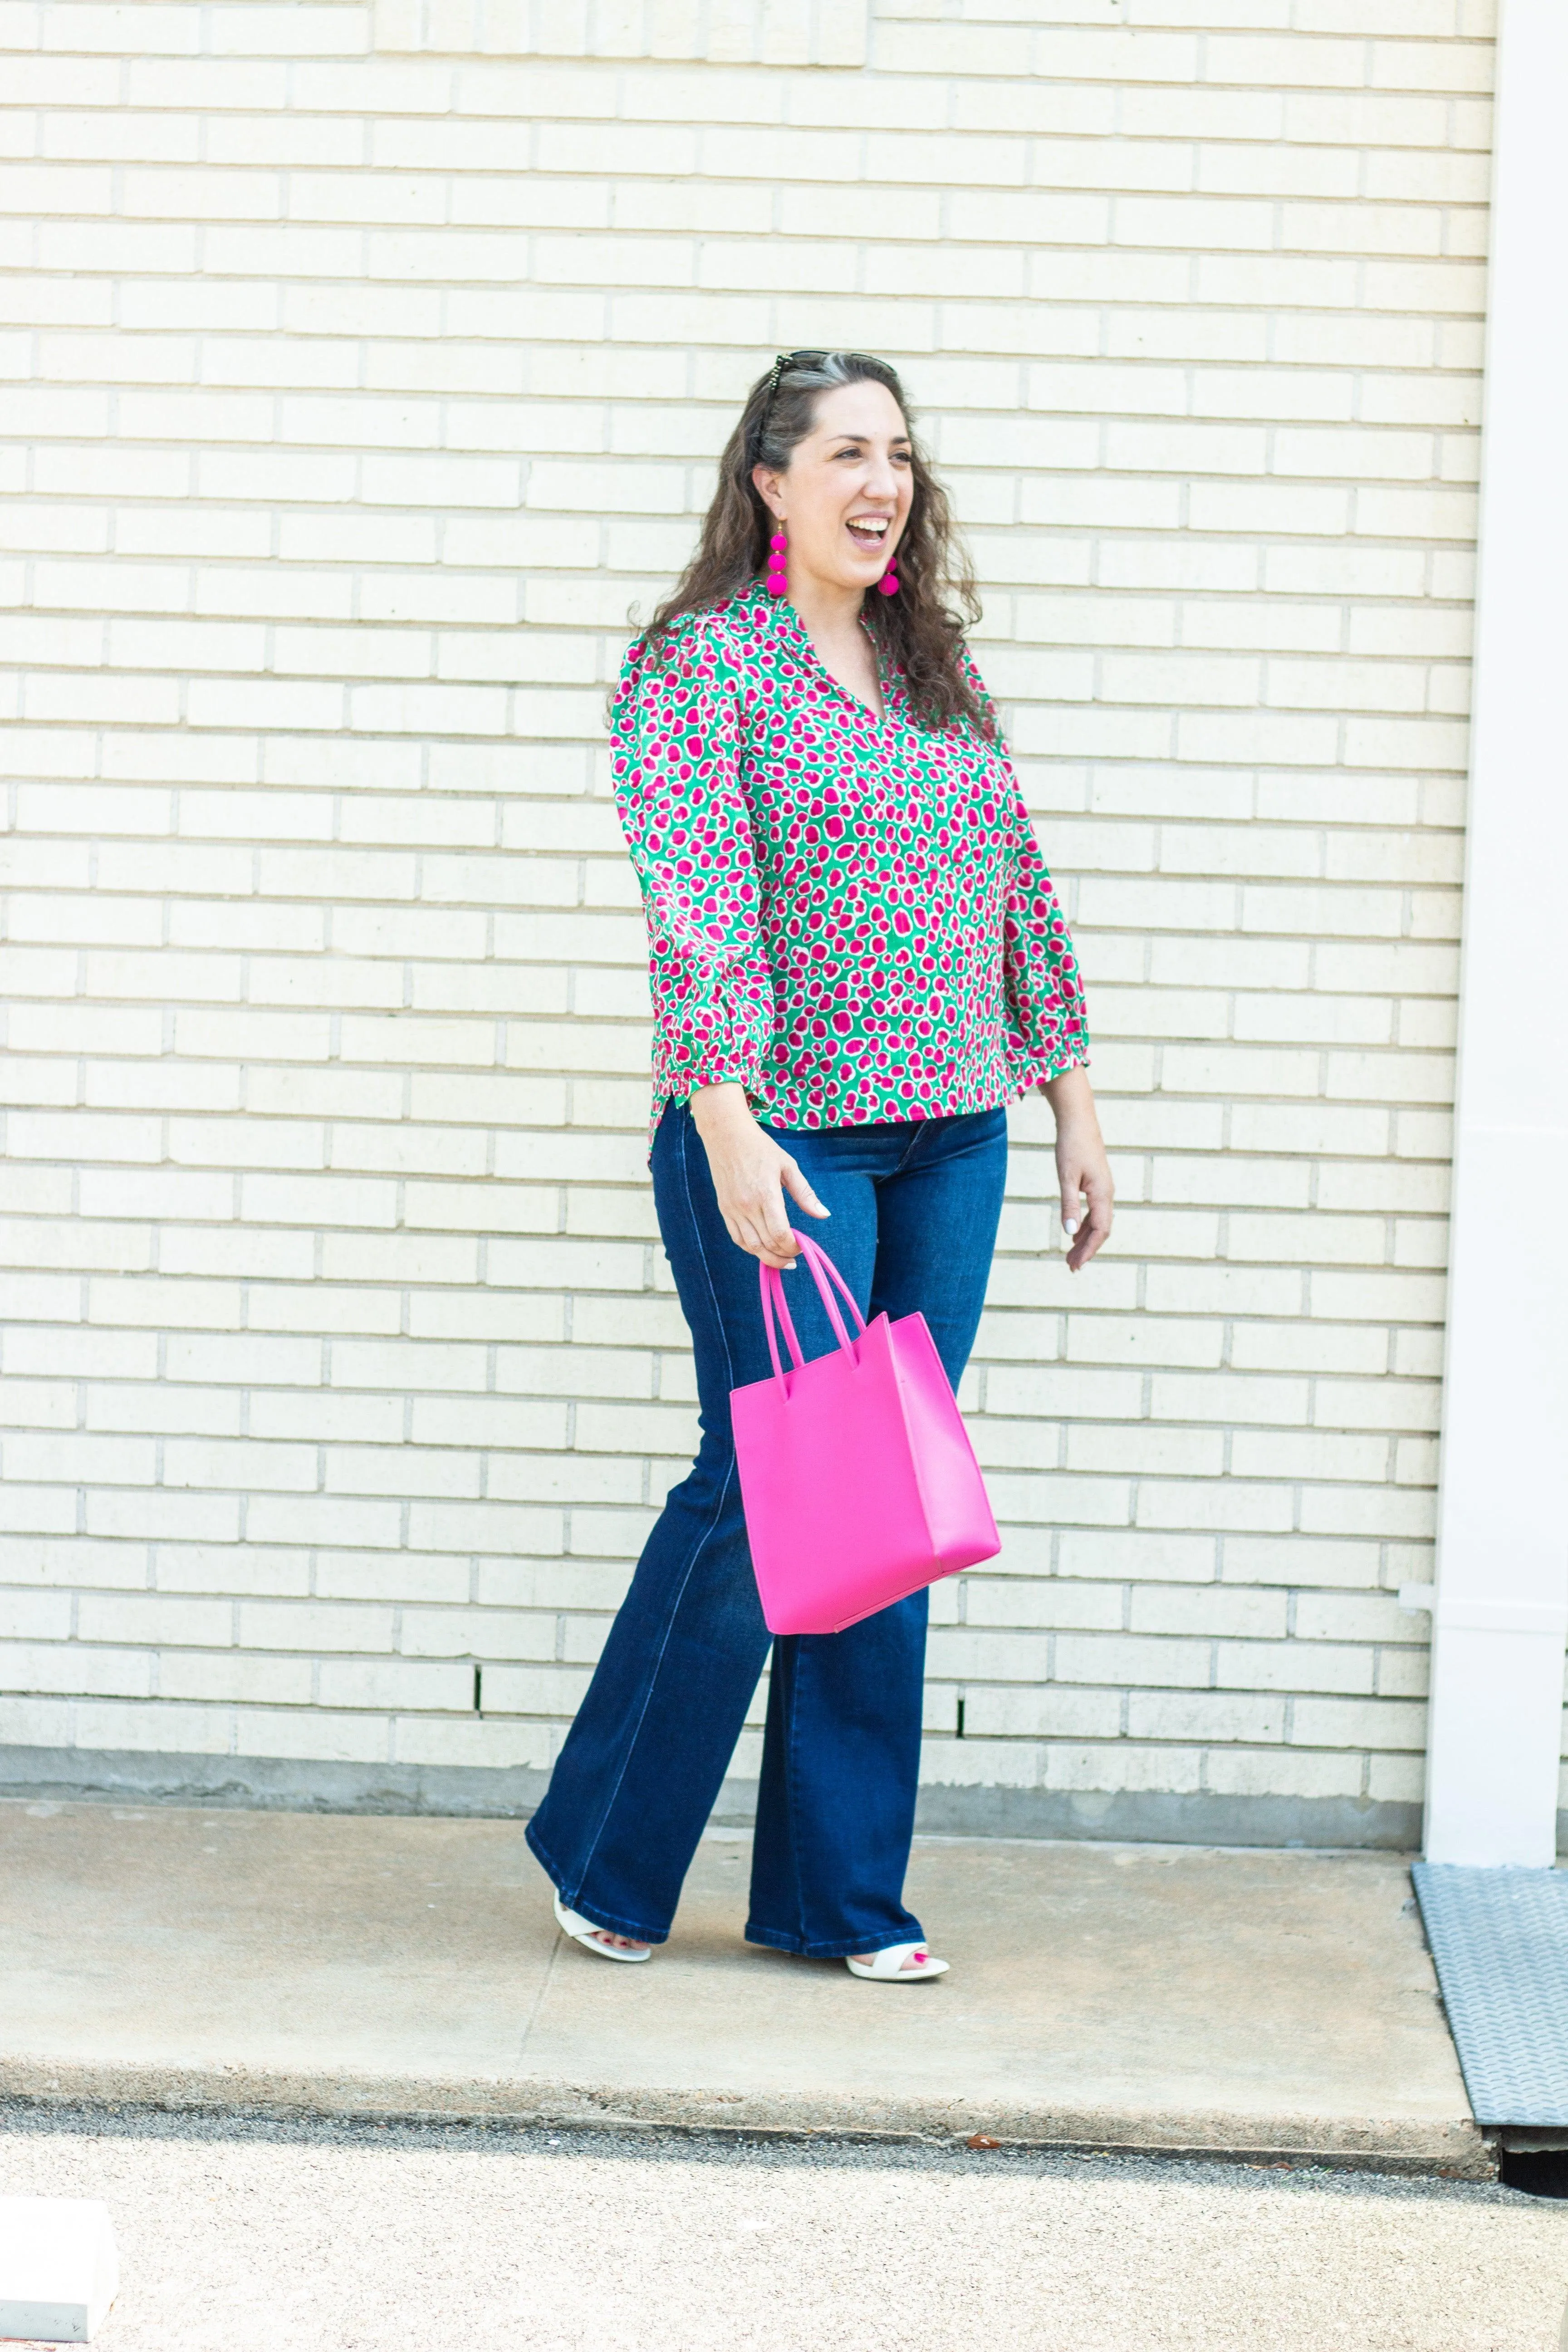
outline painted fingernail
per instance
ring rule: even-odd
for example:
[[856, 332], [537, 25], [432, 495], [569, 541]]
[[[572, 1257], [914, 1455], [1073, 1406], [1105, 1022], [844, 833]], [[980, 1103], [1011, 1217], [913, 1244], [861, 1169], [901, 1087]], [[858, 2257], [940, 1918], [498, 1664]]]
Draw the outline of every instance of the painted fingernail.
[[1070, 1237], [1076, 1235], [1079, 1226], [1079, 1220], [1064, 1220], [1064, 1231]]

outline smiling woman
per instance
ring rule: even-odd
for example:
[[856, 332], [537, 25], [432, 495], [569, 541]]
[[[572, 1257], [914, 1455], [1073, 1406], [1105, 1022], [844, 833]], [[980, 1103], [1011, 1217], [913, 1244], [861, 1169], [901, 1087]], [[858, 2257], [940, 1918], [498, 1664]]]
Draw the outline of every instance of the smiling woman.
[[[689, 572], [627, 656], [612, 715], [616, 794], [647, 907], [655, 1018], [653, 1177], [660, 1230], [694, 1344], [704, 1437], [692, 1473], [668, 1495], [528, 1837], [557, 1888], [557, 1919], [586, 1948], [626, 1961], [663, 1940], [768, 1652], [736, 1476], [729, 1392], [767, 1371], [752, 1261], [788, 1269], [800, 1253], [785, 1203], [833, 1223], [833, 1256], [864, 1315], [922, 1313], [955, 1390], [979, 1324], [1006, 1172], [1005, 1103], [1039, 1086], [1054, 1106], [1068, 1267], [1086, 1265], [1110, 1232], [1111, 1186], [1088, 1079], [1082, 991], [1069, 937], [951, 597], [973, 618], [973, 588], [954, 562], [948, 505], [921, 451], [896, 373], [864, 353], [784, 354], [750, 394]], [[915, 1983], [942, 1973], [902, 1900], [919, 1762], [926, 1608], [923, 1591], [837, 1633], [774, 1641], [747, 1939], [808, 1957], [838, 1957], [873, 1981]], [[821, 1354], [834, 1338], [815, 1293], [795, 1307], [805, 1355]]]
[[[751, 587], [778, 554], [793, 600], [819, 577], [851, 593], [844, 602], [852, 632], [868, 631], [874, 646], [901, 672], [917, 722], [936, 728], [964, 716], [991, 736], [995, 728], [963, 652], [963, 628], [979, 616], [979, 600], [955, 538], [949, 502], [910, 430], [907, 404], [896, 372], [883, 361], [864, 353], [803, 352], [783, 356], [753, 388], [719, 464], [719, 485], [692, 561], [672, 595], [658, 609], [642, 645], [655, 650], [686, 615], [713, 611]], [[892, 593], [860, 606], [864, 590], [885, 582], [888, 560], [897, 552]], [[842, 560], [841, 532], [853, 541], [853, 560]]]

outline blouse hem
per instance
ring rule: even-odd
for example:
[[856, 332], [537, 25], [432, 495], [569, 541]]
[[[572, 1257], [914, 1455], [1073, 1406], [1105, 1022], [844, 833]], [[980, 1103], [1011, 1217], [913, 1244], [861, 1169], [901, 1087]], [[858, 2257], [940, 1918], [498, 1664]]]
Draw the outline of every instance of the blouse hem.
[[[977, 1115], [1020, 1100], [1037, 1087], [1076, 1067], [1089, 1067], [1088, 1055], [1071, 1052], [1040, 1060], [1021, 1073], [1008, 1074], [997, 1086], [979, 1089], [987, 1099], [911, 1105], [905, 1115], [910, 1118], [938, 1118]], [[798, 1104], [770, 1106], [752, 1087], [747, 1087], [747, 1102], [758, 1121], [786, 1133], [817, 1133], [858, 1126], [888, 1123], [888, 1113], [876, 1108], [810, 1126], [801, 1117]], [[654, 1092], [647, 1131], [647, 1157], [651, 1160], [654, 1139], [666, 1108], [671, 1103], [688, 1102], [697, 1082], [682, 1089], [673, 1084]], [[704, 1080], [702, 1084], [731, 1082]]]

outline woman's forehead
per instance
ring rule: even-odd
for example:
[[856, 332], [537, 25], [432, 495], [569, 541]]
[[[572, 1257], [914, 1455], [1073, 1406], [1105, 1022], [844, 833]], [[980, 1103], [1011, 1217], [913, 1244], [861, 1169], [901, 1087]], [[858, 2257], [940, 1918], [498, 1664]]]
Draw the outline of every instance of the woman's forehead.
[[890, 441], [908, 438], [910, 428], [896, 399], [885, 385], [869, 379], [825, 390], [816, 404], [810, 436], [847, 433]]

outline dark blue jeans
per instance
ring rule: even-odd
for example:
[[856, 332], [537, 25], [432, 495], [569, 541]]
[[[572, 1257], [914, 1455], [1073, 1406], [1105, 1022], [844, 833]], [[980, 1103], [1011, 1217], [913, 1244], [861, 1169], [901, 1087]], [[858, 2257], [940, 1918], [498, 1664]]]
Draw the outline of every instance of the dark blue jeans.
[[[606, 1930], [655, 1944], [666, 1940], [689, 1865], [717, 1796], [770, 1646], [749, 1555], [731, 1431], [730, 1390], [769, 1373], [755, 1259], [731, 1242], [718, 1208], [701, 1139], [685, 1105], [669, 1104], [657, 1131], [652, 1163], [658, 1223], [694, 1346], [702, 1437], [693, 1470], [669, 1493], [556, 1765], [548, 1795], [528, 1825], [528, 1843], [568, 1906]], [[748, 1941], [810, 1956], [836, 1958], [921, 1938], [922, 1930], [902, 1902], [918, 1778], [927, 1605], [923, 1591], [836, 1634], [781, 1637], [774, 1643], [752, 1860]], [[978, 1327], [1001, 1206], [1006, 1162], [1006, 1117], [998, 1109], [952, 1118], [775, 1133], [832, 1213], [821, 1221], [794, 1208], [791, 1220], [823, 1243], [867, 1314], [923, 1312], [955, 1388]], [[808, 1270], [798, 1265], [785, 1277], [802, 1348], [809, 1359], [836, 1344]]]

